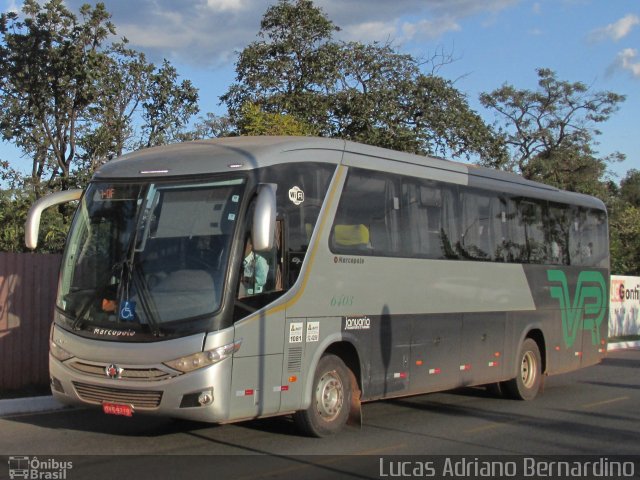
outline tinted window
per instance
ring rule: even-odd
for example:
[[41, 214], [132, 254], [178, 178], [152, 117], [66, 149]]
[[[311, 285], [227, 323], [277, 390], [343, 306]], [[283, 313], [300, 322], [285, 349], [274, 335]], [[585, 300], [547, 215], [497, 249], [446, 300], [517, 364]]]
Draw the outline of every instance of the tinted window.
[[335, 218], [331, 238], [331, 250], [337, 253], [364, 255], [379, 255], [383, 256], [394, 255], [403, 256], [400, 240], [400, 203], [398, 178], [393, 175], [385, 175], [365, 170], [350, 169]]
[[442, 259], [455, 259], [520, 263], [607, 266], [608, 251], [606, 213], [553, 203], [538, 199], [508, 196], [504, 193], [453, 185], [447, 183], [351, 168], [349, 172], [338, 208], [332, 231], [331, 248], [334, 253]]
[[285, 289], [290, 286], [297, 280], [313, 232], [333, 174], [336, 166], [318, 163], [306, 163], [304, 164], [289, 164], [273, 166], [260, 171], [260, 181], [278, 184], [277, 193], [278, 217], [282, 220], [284, 231], [282, 236], [285, 271], [283, 280]]

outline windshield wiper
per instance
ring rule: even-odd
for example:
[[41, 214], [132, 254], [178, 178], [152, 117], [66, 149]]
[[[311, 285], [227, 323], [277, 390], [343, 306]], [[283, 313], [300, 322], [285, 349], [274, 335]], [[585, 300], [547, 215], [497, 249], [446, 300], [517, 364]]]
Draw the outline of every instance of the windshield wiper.
[[157, 308], [148, 288], [146, 281], [137, 269], [132, 270], [132, 278], [134, 286], [138, 294], [142, 308], [153, 335], [157, 337], [161, 336], [161, 332], [157, 318], [158, 318], [158, 313]]
[[[130, 237], [125, 259], [121, 264], [121, 279], [118, 297], [121, 300], [130, 301], [130, 286], [133, 285], [138, 294], [141, 306], [147, 321], [154, 336], [160, 336], [161, 333], [157, 318], [157, 309], [149, 291], [146, 281], [135, 264], [135, 257], [136, 253], [144, 250], [137, 247], [140, 240], [139, 234], [142, 233], [145, 244], [150, 221], [151, 212], [150, 205], [153, 206], [157, 200], [157, 194], [151, 200], [148, 196], [154, 187], [150, 185], [150, 189], [147, 193], [147, 200], [141, 205], [136, 223], [135, 234]], [[120, 316], [118, 311], [118, 319], [121, 320]], [[139, 319], [136, 320], [140, 323]]]

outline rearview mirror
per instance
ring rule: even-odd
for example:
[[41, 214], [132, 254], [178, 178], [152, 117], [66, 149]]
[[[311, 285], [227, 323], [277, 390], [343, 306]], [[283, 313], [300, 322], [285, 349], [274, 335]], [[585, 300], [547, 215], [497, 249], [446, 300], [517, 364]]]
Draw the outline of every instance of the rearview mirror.
[[25, 243], [28, 249], [34, 249], [37, 247], [40, 222], [42, 212], [49, 207], [81, 199], [83, 190], [79, 189], [73, 189], [50, 194], [39, 199], [30, 208], [25, 225]]
[[277, 184], [260, 184], [258, 188], [258, 192], [254, 210], [252, 230], [252, 237], [253, 249], [258, 252], [271, 250], [274, 245], [275, 228], [277, 207], [276, 202], [276, 196]]

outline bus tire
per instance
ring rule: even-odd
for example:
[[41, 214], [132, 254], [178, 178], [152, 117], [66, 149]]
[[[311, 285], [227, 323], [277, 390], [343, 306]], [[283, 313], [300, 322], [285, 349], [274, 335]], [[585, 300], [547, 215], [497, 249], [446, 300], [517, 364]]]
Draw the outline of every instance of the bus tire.
[[510, 380], [501, 383], [501, 389], [507, 397], [519, 400], [531, 400], [535, 398], [540, 388], [542, 377], [542, 366], [540, 350], [536, 342], [530, 338], [526, 338], [522, 344], [517, 359], [517, 365], [518, 373], [516, 377]]
[[348, 369], [340, 358], [335, 355], [328, 354], [321, 357], [316, 369], [314, 376], [311, 404], [306, 410], [300, 410], [294, 414], [294, 420], [300, 430], [308, 436], [323, 437], [334, 434], [344, 426], [348, 419], [351, 403], [352, 390], [351, 383], [351, 376]]

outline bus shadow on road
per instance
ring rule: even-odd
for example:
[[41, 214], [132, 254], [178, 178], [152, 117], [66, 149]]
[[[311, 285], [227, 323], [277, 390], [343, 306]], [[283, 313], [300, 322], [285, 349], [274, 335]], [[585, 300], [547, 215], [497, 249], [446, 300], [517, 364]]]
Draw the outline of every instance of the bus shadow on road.
[[6, 421], [22, 423], [49, 429], [61, 429], [115, 435], [121, 435], [135, 437], [158, 437], [178, 433], [185, 433], [191, 431], [219, 427], [219, 425], [178, 419], [167, 418], [141, 414], [130, 418], [105, 415], [99, 410], [84, 408], [74, 408], [53, 412], [16, 415], [2, 418]]

